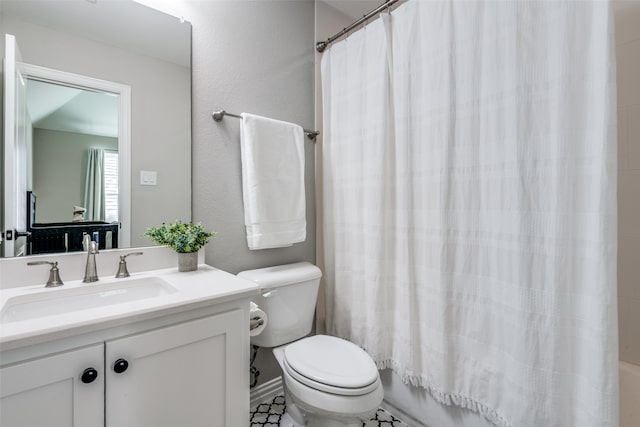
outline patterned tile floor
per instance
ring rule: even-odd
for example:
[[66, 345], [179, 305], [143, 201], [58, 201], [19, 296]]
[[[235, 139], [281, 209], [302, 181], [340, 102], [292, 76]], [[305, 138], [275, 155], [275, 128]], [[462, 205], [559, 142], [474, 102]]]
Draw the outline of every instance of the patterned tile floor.
[[[260, 404], [250, 415], [250, 427], [279, 427], [280, 420], [285, 411], [285, 400], [284, 396], [276, 396], [272, 401]], [[363, 427], [409, 427], [406, 423], [402, 422], [386, 411], [380, 408], [377, 412], [374, 418], [362, 424]]]

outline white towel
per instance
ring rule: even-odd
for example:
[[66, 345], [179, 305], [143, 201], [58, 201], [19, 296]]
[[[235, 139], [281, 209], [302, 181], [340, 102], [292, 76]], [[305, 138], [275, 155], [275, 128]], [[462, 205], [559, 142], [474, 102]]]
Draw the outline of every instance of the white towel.
[[253, 250], [288, 246], [306, 239], [304, 171], [304, 133], [302, 127], [289, 123], [242, 112], [241, 141], [243, 195], [248, 247]]

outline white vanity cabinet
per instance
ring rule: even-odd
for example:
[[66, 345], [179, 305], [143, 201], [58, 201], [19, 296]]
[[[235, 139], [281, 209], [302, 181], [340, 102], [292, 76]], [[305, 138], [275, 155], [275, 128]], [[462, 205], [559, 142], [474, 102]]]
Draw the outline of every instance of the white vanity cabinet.
[[248, 368], [241, 356], [243, 351], [242, 334], [233, 331], [243, 324], [242, 310], [235, 310], [230, 312], [112, 341], [106, 343], [106, 427], [171, 427], [185, 425], [199, 427], [248, 425], [247, 414], [234, 411], [226, 405], [246, 401], [245, 380]]
[[72, 427], [101, 427], [104, 423], [104, 369], [104, 345], [100, 344], [24, 362], [0, 369], [0, 426], [5, 427]]
[[[9, 364], [0, 369], [0, 427], [103, 427], [114, 427], [237, 426], [248, 425], [248, 327], [248, 312], [237, 303], [235, 308], [211, 315], [201, 311], [191, 315], [176, 318], [178, 323], [157, 325], [149, 322], [144, 324], [147, 330], [128, 326], [103, 334], [104, 341], [91, 345]], [[94, 369], [97, 376], [94, 380], [89, 369]]]

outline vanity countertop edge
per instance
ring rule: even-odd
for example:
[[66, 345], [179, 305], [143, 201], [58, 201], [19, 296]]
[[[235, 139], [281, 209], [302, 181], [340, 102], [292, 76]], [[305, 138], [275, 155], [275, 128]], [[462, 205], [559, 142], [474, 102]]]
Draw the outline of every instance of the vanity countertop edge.
[[[34, 320], [0, 323], [0, 352], [4, 352], [41, 344], [84, 334], [90, 334], [132, 323], [147, 321], [188, 311], [195, 311], [248, 298], [259, 293], [259, 285], [214, 267], [200, 263], [198, 270], [191, 272], [179, 272], [174, 268], [147, 271], [131, 274], [131, 279], [158, 276], [180, 290], [175, 294], [137, 301], [44, 317]], [[40, 285], [2, 290], [2, 305], [14, 295], [40, 291], [45, 288]], [[91, 286], [94, 284], [70, 283], [70, 287]]]

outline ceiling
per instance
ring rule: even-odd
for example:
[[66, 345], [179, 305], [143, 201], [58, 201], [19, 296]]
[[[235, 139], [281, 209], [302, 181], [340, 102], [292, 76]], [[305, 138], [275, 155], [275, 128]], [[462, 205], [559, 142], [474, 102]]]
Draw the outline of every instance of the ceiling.
[[102, 136], [118, 138], [118, 96], [111, 94], [92, 91], [34, 80], [27, 78], [27, 106], [34, 128]]

